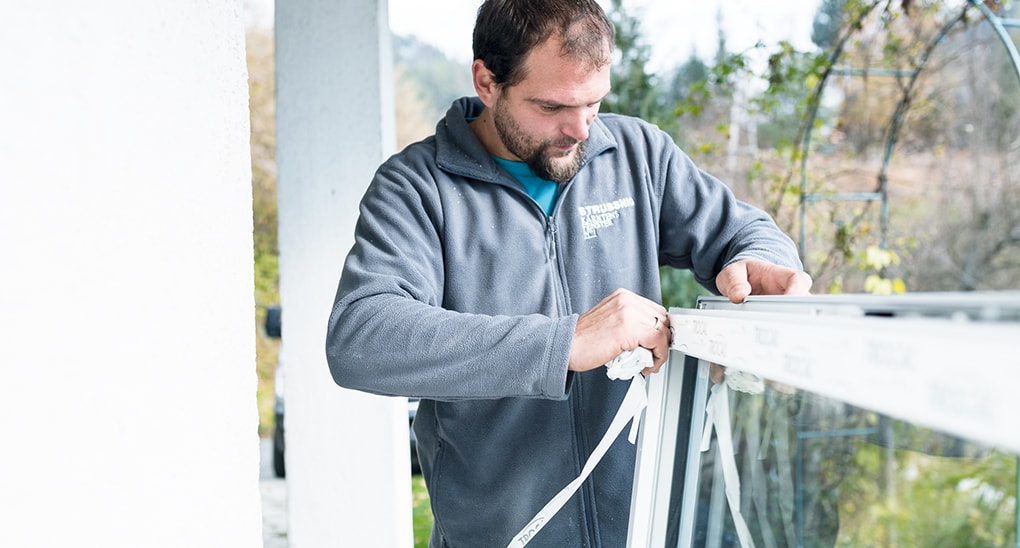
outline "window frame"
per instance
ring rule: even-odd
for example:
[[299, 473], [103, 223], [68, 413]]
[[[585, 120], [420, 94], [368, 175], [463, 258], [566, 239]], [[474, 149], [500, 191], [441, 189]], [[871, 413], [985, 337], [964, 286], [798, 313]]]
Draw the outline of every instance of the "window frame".
[[[994, 381], [1020, 379], [1020, 292], [974, 292], [970, 293], [923, 293], [890, 296], [852, 295], [794, 297], [756, 296], [737, 306], [720, 297], [701, 297], [697, 309], [672, 308], [669, 312], [673, 339], [668, 366], [648, 378], [648, 403], [638, 441], [628, 546], [688, 546], [693, 536], [695, 504], [701, 460], [699, 447], [704, 427], [711, 363], [716, 363], [904, 420], [1020, 454], [1020, 430], [1014, 424], [1020, 413], [1019, 383]], [[964, 368], [977, 362], [982, 369], [975, 373]]]

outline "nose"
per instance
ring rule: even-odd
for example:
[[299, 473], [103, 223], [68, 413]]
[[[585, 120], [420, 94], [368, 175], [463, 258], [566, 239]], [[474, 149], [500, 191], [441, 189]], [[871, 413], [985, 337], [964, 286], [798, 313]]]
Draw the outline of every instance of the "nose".
[[569, 118], [564, 124], [562, 129], [563, 133], [569, 137], [578, 141], [582, 141], [588, 138], [590, 126], [593, 123], [598, 111], [598, 107], [586, 107], [570, 112]]

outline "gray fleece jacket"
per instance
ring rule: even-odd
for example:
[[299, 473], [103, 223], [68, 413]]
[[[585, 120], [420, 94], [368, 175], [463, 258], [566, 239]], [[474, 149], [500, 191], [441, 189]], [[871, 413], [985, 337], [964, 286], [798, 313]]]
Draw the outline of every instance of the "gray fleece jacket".
[[[623, 287], [656, 301], [660, 300], [659, 265], [692, 270], [699, 282], [715, 292], [714, 277], [729, 262], [750, 257], [800, 268], [795, 246], [764, 212], [736, 200], [724, 184], [698, 169], [662, 130], [634, 118], [603, 113], [592, 125], [582, 168], [563, 186], [549, 217], [510, 175], [497, 166], [466, 124], [484, 109], [477, 97], [455, 101], [431, 138], [409, 146], [380, 166], [361, 204], [354, 246], [346, 260], [328, 327], [326, 353], [333, 378], [340, 386], [378, 394], [422, 397], [414, 425], [417, 447], [435, 518], [431, 546], [474, 547], [504, 546], [556, 493], [579, 474], [583, 464], [607, 428], [630, 383], [610, 380], [602, 367], [582, 374], [567, 374], [568, 355], [577, 318], [617, 288]], [[536, 536], [531, 546], [625, 546], [636, 450], [621, 435], [580, 490]]]

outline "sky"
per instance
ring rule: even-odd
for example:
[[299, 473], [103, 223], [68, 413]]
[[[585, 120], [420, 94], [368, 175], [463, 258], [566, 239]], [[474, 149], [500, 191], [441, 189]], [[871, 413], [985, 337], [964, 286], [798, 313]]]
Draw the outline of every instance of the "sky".
[[[642, 34], [650, 48], [652, 57], [649, 69], [654, 72], [673, 68], [686, 61], [693, 48], [706, 62], [715, 54], [718, 28], [717, 13], [721, 12], [729, 51], [738, 52], [750, 48], [760, 39], [769, 44], [788, 39], [797, 49], [806, 50], [813, 47], [810, 38], [813, 17], [821, 0], [624, 0], [624, 6], [628, 13], [641, 21]], [[423, 41], [437, 47], [453, 60], [471, 61], [471, 36], [476, 10], [482, 0], [389, 0], [390, 27], [397, 35], [414, 35]], [[249, 26], [272, 27], [273, 0], [245, 0]], [[611, 4], [610, 0], [598, 0], [608, 10]]]
[[[726, 32], [727, 46], [730, 51], [740, 51], [752, 47], [760, 38], [768, 44], [789, 39], [798, 50], [813, 48], [810, 38], [812, 21], [820, 0], [624, 0], [624, 9], [641, 21], [642, 34], [651, 49], [650, 71], [657, 71], [676, 67], [687, 59], [693, 48], [706, 62], [715, 54], [717, 41], [717, 12], [722, 8], [722, 23]], [[390, 27], [398, 35], [414, 34], [420, 39], [437, 47], [454, 60], [471, 60], [471, 35], [476, 11], [481, 0], [389, 0]], [[599, 0], [606, 10], [611, 5], [609, 0]]]

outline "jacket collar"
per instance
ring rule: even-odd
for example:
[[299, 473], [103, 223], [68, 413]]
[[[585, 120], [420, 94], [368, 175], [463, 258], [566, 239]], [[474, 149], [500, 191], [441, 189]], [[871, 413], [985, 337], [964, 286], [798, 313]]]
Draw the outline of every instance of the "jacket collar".
[[[476, 97], [462, 97], [454, 102], [443, 119], [438, 123], [436, 131], [436, 163], [439, 168], [454, 174], [490, 182], [496, 182], [504, 173], [497, 165], [468, 126], [468, 119], [479, 117], [485, 105]], [[594, 157], [616, 147], [617, 143], [600, 118], [598, 116], [590, 129], [580, 174]]]

